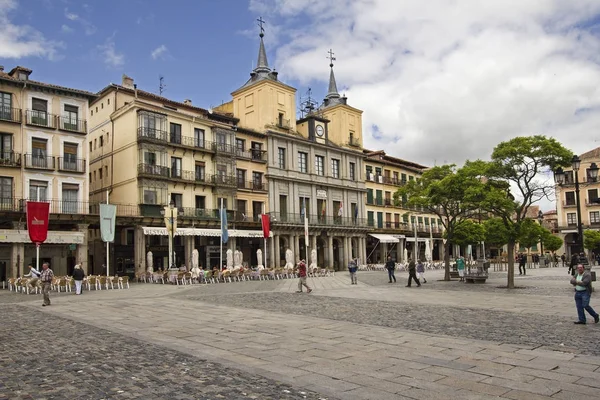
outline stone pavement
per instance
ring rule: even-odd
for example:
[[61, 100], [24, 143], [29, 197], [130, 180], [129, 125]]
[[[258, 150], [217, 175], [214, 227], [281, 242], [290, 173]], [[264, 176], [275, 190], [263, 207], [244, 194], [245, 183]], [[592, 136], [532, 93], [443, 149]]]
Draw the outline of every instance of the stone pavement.
[[[347, 274], [339, 273], [334, 277], [308, 279], [315, 288], [314, 294], [295, 294], [296, 280], [186, 286], [139, 284], [126, 291], [94, 292], [81, 296], [56, 296], [51, 307], [41, 309], [39, 301], [2, 305], [11, 324], [0, 327], [0, 337], [10, 338], [18, 332], [21, 338], [1, 351], [0, 371], [13, 362], [22, 367], [13, 373], [0, 372], [0, 396], [22, 386], [34, 398], [73, 398], [51, 397], [23, 381], [34, 362], [25, 341], [33, 326], [61, 339], [51, 354], [58, 371], [65, 371], [74, 361], [70, 352], [81, 343], [96, 369], [86, 371], [86, 385], [102, 380], [118, 379], [113, 392], [98, 388], [80, 398], [134, 398], [141, 393], [150, 393], [142, 398], [166, 398], [166, 391], [173, 390], [181, 377], [185, 390], [170, 392], [191, 398], [257, 398], [297, 398], [382, 399], [600, 399], [600, 325], [574, 326], [575, 312], [567, 274], [561, 269], [533, 270], [517, 284], [526, 288], [509, 291], [496, 288], [505, 283], [505, 273], [494, 273], [488, 285], [466, 285], [455, 282], [439, 282], [441, 271], [428, 272], [428, 283], [419, 288], [405, 288], [401, 272], [396, 285], [379, 282], [388, 279], [380, 272], [362, 272], [357, 286], [350, 286]], [[214, 379], [208, 384], [217, 394], [204, 390], [207, 377], [238, 376], [230, 385], [229, 379]], [[77, 374], [67, 369], [69, 382], [77, 383]], [[102, 363], [102, 354], [110, 354], [110, 361]], [[600, 310], [600, 304], [594, 296], [591, 304]], [[146, 381], [137, 385], [132, 377]], [[19, 365], [19, 353], [25, 356]]]

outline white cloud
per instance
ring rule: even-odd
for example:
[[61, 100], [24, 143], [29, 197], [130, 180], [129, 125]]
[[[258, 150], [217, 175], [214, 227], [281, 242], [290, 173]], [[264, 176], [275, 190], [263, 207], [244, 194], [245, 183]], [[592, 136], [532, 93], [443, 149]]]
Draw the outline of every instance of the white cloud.
[[[65, 7], [65, 16], [68, 20], [72, 21], [77, 22], [82, 26], [86, 35], [93, 35], [97, 30], [96, 26], [87, 19], [83, 17], [78, 14], [71, 12]], [[90, 9], [88, 5], [84, 4], [84, 7], [89, 13]]]
[[0, 0], [0, 58], [7, 58], [16, 59], [33, 56], [42, 57], [52, 60], [57, 60], [61, 58], [59, 54], [59, 49], [63, 47], [62, 43], [47, 39], [42, 33], [27, 25], [19, 25], [12, 23], [9, 13], [17, 8], [17, 2], [14, 0]]
[[[329, 73], [326, 51], [331, 47], [337, 55], [335, 70], [339, 90], [347, 94], [349, 104], [363, 110], [364, 144], [367, 148], [384, 149], [388, 154], [429, 165], [453, 162], [460, 164], [467, 159], [488, 158], [497, 143], [519, 135], [542, 134], [554, 137], [579, 154], [598, 145], [600, 120], [600, 38], [598, 34], [600, 3], [596, 0], [569, 2], [558, 0], [490, 0], [483, 2], [476, 0], [431, 0], [425, 3], [417, 0], [338, 0], [335, 7], [321, 0], [251, 0], [252, 9], [285, 26], [275, 60], [283, 80], [296, 80], [304, 86], [319, 80], [325, 92]], [[596, 15], [595, 35], [592, 25]]]
[[64, 23], [61, 27], [61, 31], [64, 33], [72, 33], [73, 31], [73, 29], [67, 25], [65, 24]]
[[97, 46], [97, 48], [101, 53], [104, 58], [104, 63], [108, 66], [114, 68], [118, 68], [123, 66], [125, 62], [125, 58], [124, 54], [117, 52], [115, 48], [114, 35], [106, 41], [105, 44]]
[[151, 57], [155, 60], [160, 59], [164, 59], [168, 54], [168, 50], [166, 46], [165, 45], [161, 45], [155, 49], [151, 52]]

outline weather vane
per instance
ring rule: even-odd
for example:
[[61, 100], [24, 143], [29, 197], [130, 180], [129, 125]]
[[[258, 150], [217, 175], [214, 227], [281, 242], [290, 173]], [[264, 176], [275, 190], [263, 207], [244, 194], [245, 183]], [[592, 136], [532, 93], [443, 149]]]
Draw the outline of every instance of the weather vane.
[[337, 60], [336, 59], [332, 50], [331, 48], [328, 52], [328, 56], [327, 57], [330, 61], [330, 67], [333, 67], [333, 61]]
[[264, 29], [263, 24], [265, 24], [265, 21], [261, 18], [263, 17], [259, 17], [257, 20], [258, 22], [258, 26], [259, 26], [261, 31], [260, 34], [261, 37], [264, 36]]

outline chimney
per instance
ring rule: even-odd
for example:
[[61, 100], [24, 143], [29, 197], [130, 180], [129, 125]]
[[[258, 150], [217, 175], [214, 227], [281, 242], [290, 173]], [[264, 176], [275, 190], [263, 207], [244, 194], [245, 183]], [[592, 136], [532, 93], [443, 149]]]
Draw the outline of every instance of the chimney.
[[133, 89], [134, 87], [134, 79], [124, 74], [122, 76], [122, 86], [127, 87], [125, 88]]
[[186, 105], [191, 106], [192, 104], [192, 100], [190, 99], [185, 99], [183, 103]]
[[135, 95], [135, 98], [138, 98], [137, 85], [138, 84], [133, 84], [134, 91]]

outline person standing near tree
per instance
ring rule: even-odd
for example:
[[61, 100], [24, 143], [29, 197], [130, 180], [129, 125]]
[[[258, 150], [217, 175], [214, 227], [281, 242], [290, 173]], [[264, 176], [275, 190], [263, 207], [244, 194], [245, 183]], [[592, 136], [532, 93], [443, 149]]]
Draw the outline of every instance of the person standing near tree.
[[52, 303], [50, 301], [49, 294], [50, 290], [52, 281], [54, 277], [53, 271], [49, 268], [49, 264], [45, 261], [42, 266], [42, 270], [40, 280], [42, 283], [43, 302], [42, 306], [48, 306]]
[[391, 256], [388, 256], [387, 261], [385, 265], [385, 267], [388, 271], [389, 283], [396, 282], [395, 273], [395, 263], [392, 259]]
[[521, 253], [519, 257], [519, 275], [526, 275], [526, 267], [527, 257], [526, 255]]
[[464, 282], [464, 278], [465, 264], [464, 257], [460, 256], [456, 259], [456, 264], [458, 272], [460, 278], [460, 282]]
[[575, 301], [578, 314], [578, 321], [574, 322], [576, 324], [586, 324], [586, 321], [585, 310], [594, 318], [594, 322], [596, 323], [600, 322], [600, 317], [596, 311], [589, 305], [592, 291], [591, 277], [591, 273], [585, 270], [584, 266], [582, 264], [578, 264], [576, 268], [576, 275], [569, 281], [575, 288]]

